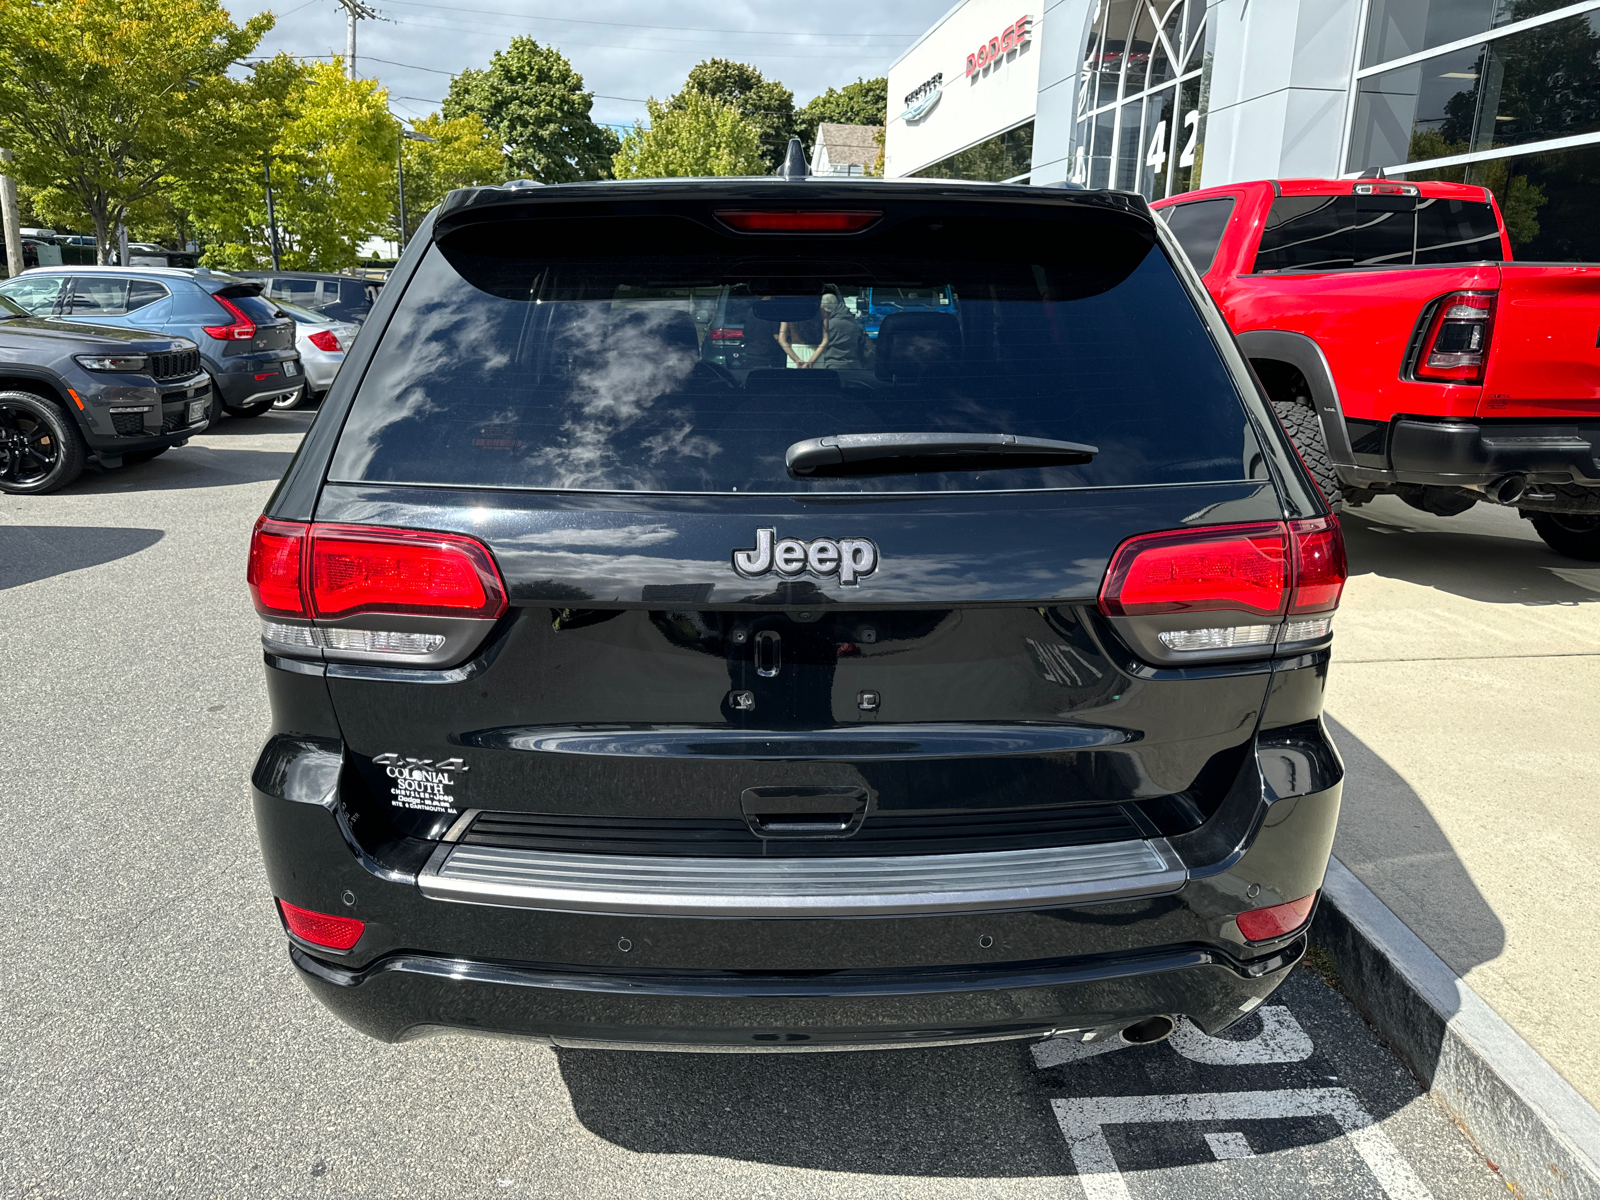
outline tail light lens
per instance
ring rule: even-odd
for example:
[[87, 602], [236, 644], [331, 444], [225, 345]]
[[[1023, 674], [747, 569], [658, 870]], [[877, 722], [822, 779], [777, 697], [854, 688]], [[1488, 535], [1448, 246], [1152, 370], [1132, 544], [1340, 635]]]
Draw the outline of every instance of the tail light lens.
[[312, 345], [325, 352], [341, 352], [343, 348], [337, 337], [332, 330], [324, 329], [308, 335], [308, 339]]
[[1411, 376], [1418, 380], [1470, 384], [1482, 383], [1493, 328], [1496, 295], [1492, 292], [1459, 292], [1449, 294], [1432, 303], [1424, 315], [1422, 337], [1411, 364]]
[[315, 945], [346, 952], [355, 946], [364, 932], [364, 922], [356, 918], [322, 913], [297, 907], [279, 899], [277, 904], [287, 929], [297, 938]]
[[1180, 617], [1208, 613], [1237, 613], [1242, 620], [1201, 622], [1200, 627], [1159, 629], [1153, 634], [1166, 651], [1230, 651], [1320, 640], [1328, 635], [1347, 572], [1342, 534], [1334, 517], [1143, 534], [1126, 540], [1114, 554], [1099, 592], [1099, 608], [1106, 616], [1125, 618]]
[[1236, 920], [1241, 933], [1248, 941], [1265, 941], [1281, 937], [1300, 929], [1306, 922], [1316, 899], [1316, 892], [1298, 900], [1238, 914]]
[[203, 327], [205, 333], [216, 340], [251, 340], [256, 334], [256, 325], [244, 312], [226, 298], [215, 294], [212, 299], [224, 309], [234, 320], [229, 324], [225, 325]]
[[713, 341], [722, 341], [743, 340], [743, 328], [714, 328], [709, 331], [708, 338]]
[[[479, 541], [462, 535], [361, 526], [280, 522], [262, 517], [252, 535], [247, 576], [254, 604], [263, 617], [338, 618], [364, 613], [447, 616], [492, 619], [503, 614], [508, 604], [504, 584], [490, 551]], [[429, 649], [413, 639], [437, 635], [386, 635], [389, 644], [345, 645], [345, 634], [368, 631], [315, 630], [273, 623], [283, 642], [295, 630], [306, 647], [417, 652]]]

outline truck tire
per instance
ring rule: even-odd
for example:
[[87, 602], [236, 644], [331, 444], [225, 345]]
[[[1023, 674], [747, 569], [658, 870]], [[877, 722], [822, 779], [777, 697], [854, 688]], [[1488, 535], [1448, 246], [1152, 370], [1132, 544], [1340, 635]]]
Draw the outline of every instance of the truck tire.
[[1314, 410], [1303, 404], [1291, 401], [1272, 400], [1273, 407], [1330, 507], [1336, 513], [1343, 510], [1343, 493], [1341, 484], [1328, 454], [1319, 420]]
[[68, 485], [82, 475], [87, 457], [87, 448], [73, 420], [58, 404], [34, 393], [17, 390], [0, 391], [0, 492], [20, 495], [49, 493]]
[[1551, 549], [1562, 556], [1587, 561], [1600, 561], [1600, 515], [1584, 514], [1558, 514], [1542, 513], [1530, 517], [1535, 530]]

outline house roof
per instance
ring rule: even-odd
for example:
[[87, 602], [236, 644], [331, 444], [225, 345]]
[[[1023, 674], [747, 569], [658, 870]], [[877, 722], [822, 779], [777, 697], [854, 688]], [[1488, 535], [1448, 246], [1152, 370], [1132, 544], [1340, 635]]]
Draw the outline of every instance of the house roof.
[[856, 163], [869, 167], [876, 162], [881, 149], [878, 139], [881, 126], [822, 123], [818, 127], [816, 145], [818, 152], [825, 147], [830, 163]]

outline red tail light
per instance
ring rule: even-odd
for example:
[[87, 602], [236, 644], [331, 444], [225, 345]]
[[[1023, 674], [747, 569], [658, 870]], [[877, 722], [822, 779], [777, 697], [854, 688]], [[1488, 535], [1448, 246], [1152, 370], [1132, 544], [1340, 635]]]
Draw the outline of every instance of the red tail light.
[[740, 232], [753, 233], [776, 232], [849, 233], [860, 231], [880, 217], [881, 211], [716, 210], [716, 216], [727, 225]]
[[713, 341], [743, 340], [743, 328], [714, 328], [709, 331], [708, 338]]
[[1449, 294], [1432, 303], [1424, 316], [1424, 332], [1419, 347], [1415, 350], [1410, 373], [1416, 380], [1471, 384], [1482, 383], [1493, 327], [1496, 294], [1492, 292], [1458, 292]]
[[1262, 941], [1274, 939], [1293, 932], [1304, 925], [1317, 898], [1314, 893], [1298, 900], [1239, 914], [1236, 919], [1240, 931], [1248, 941]]
[[252, 535], [247, 568], [247, 581], [258, 613], [302, 617], [307, 614], [302, 583], [302, 567], [307, 527], [297, 523], [273, 521], [262, 516], [257, 522]]
[[333, 331], [325, 328], [307, 336], [312, 345], [325, 352], [341, 352], [343, 348]]
[[223, 296], [215, 295], [211, 298], [226, 310], [234, 319], [229, 325], [203, 327], [205, 333], [217, 340], [250, 340], [255, 336], [256, 328], [254, 323], [245, 313]]
[[253, 534], [247, 576], [257, 610], [265, 615], [332, 618], [363, 612], [496, 618], [508, 607], [504, 584], [490, 552], [480, 541], [462, 535], [347, 525], [305, 525], [259, 519]]
[[1327, 636], [1331, 612], [1337, 607], [1347, 572], [1343, 539], [1336, 519], [1331, 517], [1142, 534], [1123, 542], [1113, 556], [1099, 592], [1099, 611], [1110, 617], [1136, 617], [1214, 612], [1240, 614], [1239, 624], [1219, 621], [1216, 627], [1167, 629], [1157, 635], [1168, 649], [1188, 651], [1262, 648], [1269, 653], [1273, 643], [1313, 642]]
[[297, 907], [279, 899], [277, 904], [286, 926], [291, 934], [304, 941], [331, 949], [343, 951], [353, 948], [364, 933], [364, 922], [355, 918], [321, 913]]

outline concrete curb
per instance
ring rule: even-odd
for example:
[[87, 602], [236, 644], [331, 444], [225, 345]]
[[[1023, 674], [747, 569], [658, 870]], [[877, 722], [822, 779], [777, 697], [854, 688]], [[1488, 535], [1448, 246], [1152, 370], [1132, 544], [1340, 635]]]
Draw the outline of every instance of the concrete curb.
[[1521, 1197], [1557, 1200], [1596, 1200], [1600, 1195], [1600, 1114], [1359, 880], [1336, 858], [1329, 863], [1321, 905], [1313, 929], [1313, 939], [1331, 954], [1348, 997], [1379, 1030]]

